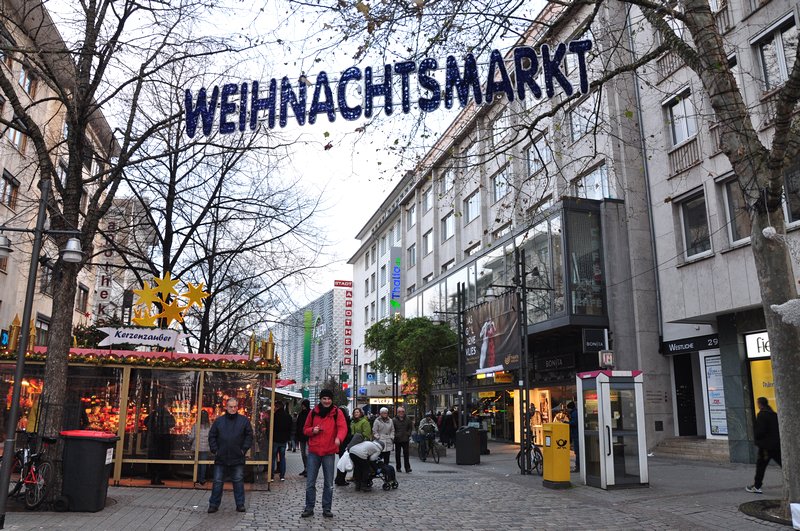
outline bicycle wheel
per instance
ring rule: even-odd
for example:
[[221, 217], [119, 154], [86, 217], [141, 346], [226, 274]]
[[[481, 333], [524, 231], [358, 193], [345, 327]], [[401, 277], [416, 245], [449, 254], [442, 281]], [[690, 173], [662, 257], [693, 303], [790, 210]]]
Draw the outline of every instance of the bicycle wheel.
[[533, 459], [531, 471], [536, 473], [541, 476], [543, 475], [543, 455], [541, 451], [538, 447], [534, 447], [533, 454]]
[[433, 457], [434, 461], [434, 462], [438, 464], [440, 460], [440, 453], [435, 443], [434, 443], [431, 448], [431, 453]]
[[53, 470], [51, 462], [46, 460], [41, 460], [33, 469], [35, 482], [27, 485], [25, 496], [25, 504], [27, 509], [32, 510], [38, 508], [45, 499], [48, 491], [48, 486], [52, 484], [53, 478]]
[[425, 440], [421, 440], [418, 444], [418, 451], [419, 459], [424, 462], [424, 460], [425, 462], [427, 457], [426, 453], [427, 447], [427, 441]]
[[22, 464], [18, 456], [14, 456], [12, 465], [10, 478], [10, 482], [8, 488], [8, 496], [11, 497], [17, 496], [21, 490], [23, 485], [23, 479], [24, 477]]

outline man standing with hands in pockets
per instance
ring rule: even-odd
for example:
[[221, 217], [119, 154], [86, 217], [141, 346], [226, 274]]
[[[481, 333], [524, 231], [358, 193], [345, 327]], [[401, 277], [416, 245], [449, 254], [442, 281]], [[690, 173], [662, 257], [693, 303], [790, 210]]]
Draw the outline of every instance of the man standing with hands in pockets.
[[323, 517], [333, 517], [332, 506], [335, 456], [338, 452], [340, 444], [346, 437], [348, 430], [344, 416], [333, 403], [333, 392], [329, 389], [323, 389], [319, 395], [319, 402], [308, 415], [302, 432], [308, 437], [308, 450], [305, 505], [301, 517], [313, 517], [316, 498], [316, 481], [320, 466], [322, 467], [324, 483], [322, 499]]

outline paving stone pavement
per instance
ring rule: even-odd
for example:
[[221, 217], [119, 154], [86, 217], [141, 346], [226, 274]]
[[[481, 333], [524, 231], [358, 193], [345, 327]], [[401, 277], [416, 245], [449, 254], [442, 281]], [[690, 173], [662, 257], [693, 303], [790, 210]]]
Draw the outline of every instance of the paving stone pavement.
[[209, 491], [188, 489], [109, 487], [109, 497], [114, 501], [99, 513], [8, 512], [5, 529], [25, 530], [40, 529], [105, 530], [150, 529], [179, 530], [204, 529], [262, 530], [349, 529], [375, 530], [400, 529], [458, 529], [462, 531], [500, 529], [705, 529], [752, 530], [787, 527], [755, 519], [738, 511], [739, 504], [759, 498], [778, 498], [781, 493], [779, 469], [769, 467], [762, 497], [744, 492], [744, 486], [752, 482], [754, 466], [683, 461], [655, 456], [649, 460], [650, 487], [607, 491], [581, 485], [578, 474], [572, 476], [573, 489], [547, 490], [538, 476], [519, 476], [514, 459], [517, 446], [490, 443], [491, 455], [481, 457], [480, 466], [457, 466], [453, 450], [438, 464], [411, 459], [413, 473], [398, 473], [399, 489], [386, 492], [377, 488], [368, 493], [355, 492], [353, 487], [335, 487], [332, 519], [321, 516], [321, 482], [319, 478], [316, 514], [308, 519], [299, 518], [304, 505], [305, 479], [297, 475], [303, 469], [299, 453], [288, 453], [286, 482], [272, 482], [271, 490], [247, 492], [247, 513], [236, 513], [231, 490], [226, 490], [219, 513], [208, 515], [207, 510]]

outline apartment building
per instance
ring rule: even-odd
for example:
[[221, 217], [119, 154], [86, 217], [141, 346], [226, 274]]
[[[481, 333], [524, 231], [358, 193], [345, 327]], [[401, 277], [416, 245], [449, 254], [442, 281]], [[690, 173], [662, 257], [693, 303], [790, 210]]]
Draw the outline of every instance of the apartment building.
[[[643, 161], [649, 177], [659, 289], [660, 333], [663, 337], [662, 354], [668, 357], [671, 371], [675, 435], [727, 440], [732, 462], [753, 460], [752, 426], [755, 416], [754, 401], [759, 396], [768, 396], [774, 405], [769, 345], [750, 239], [750, 221], [743, 196], [727, 157], [721, 152], [720, 137], [711, 106], [696, 75], [670, 52], [639, 72], [641, 92], [638, 108], [652, 110], [642, 113], [642, 137], [648, 157]], [[776, 89], [784, 83], [796, 59], [800, 13], [796, 1], [711, 2], [739, 89], [763, 142], [767, 145], [772, 135]], [[797, 248], [800, 208], [797, 191], [800, 186], [800, 165], [796, 164], [785, 176], [784, 213], [790, 246]], [[634, 31], [637, 52], [643, 54], [655, 44], [651, 36]], [[680, 23], [673, 29], [684, 38], [688, 38]], [[793, 260], [796, 273], [800, 273], [797, 254]]]
[[[414, 171], [405, 175], [357, 236], [362, 245], [352, 259], [356, 297], [355, 342], [360, 340], [363, 327], [388, 314], [389, 286], [382, 280], [400, 255], [403, 315], [454, 320], [457, 284], [466, 285], [466, 308], [477, 306], [514, 283], [515, 251], [525, 250], [528, 351], [532, 399], [546, 421], [575, 396], [575, 373], [597, 368], [597, 351], [607, 346], [615, 351], [618, 369], [643, 369], [649, 396], [645, 406], [648, 441], [654, 443], [673, 432], [669, 365], [659, 351], [658, 320], [648, 192], [637, 122], [627, 116], [637, 101], [632, 75], [623, 75], [599, 90], [568, 100], [563, 93], [539, 100], [496, 100], [490, 105], [466, 107]], [[614, 47], [615, 36], [625, 29], [621, 3], [604, 4], [591, 26], [583, 24], [589, 7], [548, 5], [530, 31], [518, 44], [537, 45], [589, 38], [594, 44], [588, 67], [591, 79], [631, 58]], [[518, 439], [519, 373], [498, 372], [468, 375], [466, 405], [471, 413], [483, 418], [493, 437], [511, 440]], [[457, 376], [442, 373], [436, 392], [437, 407], [454, 406]], [[577, 63], [568, 57], [564, 69], [573, 79], [577, 74]], [[376, 354], [368, 352], [361, 363], [369, 364]], [[589, 338], [610, 336], [609, 345]], [[388, 251], [399, 246], [399, 256]]]
[[[47, 84], [37, 78], [35, 70], [16, 49], [35, 49], [38, 43], [30, 42], [20, 28], [23, 22], [15, 19], [15, 5], [9, 2], [4, 8], [4, 23], [0, 24], [0, 71], [15, 87], [15, 95], [29, 110], [30, 116], [41, 127], [59, 175], [62, 179], [66, 169], [67, 149], [63, 142], [66, 132], [65, 111]], [[0, 93], [0, 114], [11, 126], [0, 127], [0, 166], [3, 174], [0, 183], [0, 225], [20, 229], [34, 229], [40, 195], [38, 184], [40, 178], [35, 150], [20, 120], [15, 117], [7, 95]], [[8, 232], [13, 253], [7, 258], [0, 259], [0, 325], [4, 338], [15, 316], [22, 314], [32, 242], [32, 233]], [[52, 311], [53, 267], [59, 251], [53, 241], [46, 236], [39, 262], [39, 271], [32, 315], [36, 345], [46, 345]], [[111, 129], [99, 110], [87, 131], [87, 139], [92, 146], [83, 161], [83, 172], [87, 178], [101, 172], [111, 155], [109, 151], [117, 148]], [[96, 281], [97, 268], [89, 264], [79, 273], [73, 320], [73, 324], [92, 324], [98, 290]], [[67, 49], [48, 21], [39, 34], [51, 44], [58, 43]], [[89, 189], [85, 189], [80, 209], [86, 213]]]

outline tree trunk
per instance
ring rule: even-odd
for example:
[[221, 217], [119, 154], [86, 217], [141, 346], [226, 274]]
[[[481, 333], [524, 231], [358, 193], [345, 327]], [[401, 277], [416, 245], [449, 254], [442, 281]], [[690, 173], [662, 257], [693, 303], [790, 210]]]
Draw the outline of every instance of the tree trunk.
[[770, 213], [756, 211], [753, 215], [752, 243], [769, 340], [780, 430], [784, 492], [784, 517], [789, 518], [789, 503], [800, 503], [800, 446], [796, 445], [800, 438], [800, 416], [794, 410], [800, 402], [800, 330], [795, 326], [783, 322], [780, 315], [771, 309], [772, 304], [781, 304], [798, 296], [791, 264], [791, 257], [786, 241], [765, 238], [762, 233], [763, 228], [773, 226], [779, 235], [785, 235], [783, 212], [779, 209]]
[[71, 344], [73, 311], [77, 285], [78, 264], [61, 263], [54, 271], [54, 280], [53, 305], [42, 395], [40, 401], [39, 433], [59, 439], [58, 443], [52, 446], [47, 452], [47, 457], [52, 461], [54, 469], [54, 484], [48, 490], [48, 496], [50, 500], [60, 496], [62, 483], [62, 458], [63, 442], [59, 437], [63, 419], [63, 408], [66, 392], [69, 348]]

